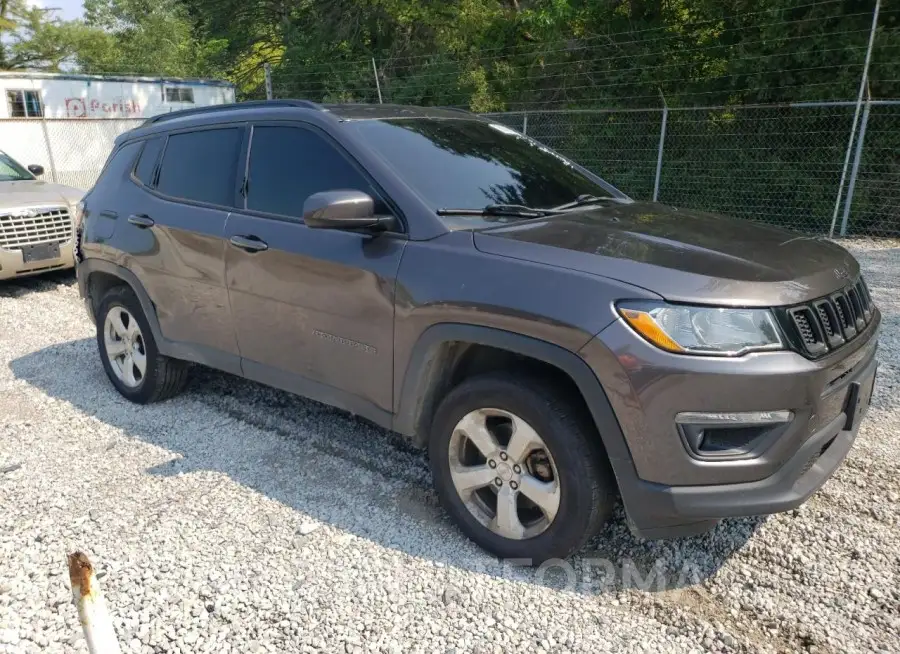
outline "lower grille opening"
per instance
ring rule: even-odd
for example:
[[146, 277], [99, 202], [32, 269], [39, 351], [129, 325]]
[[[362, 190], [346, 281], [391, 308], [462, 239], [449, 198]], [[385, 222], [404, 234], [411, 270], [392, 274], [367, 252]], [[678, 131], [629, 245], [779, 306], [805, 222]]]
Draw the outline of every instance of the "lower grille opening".
[[801, 471], [799, 476], [801, 477], [808, 473], [817, 462], [825, 453], [835, 441], [837, 437], [833, 437], [815, 453], [810, 458]]

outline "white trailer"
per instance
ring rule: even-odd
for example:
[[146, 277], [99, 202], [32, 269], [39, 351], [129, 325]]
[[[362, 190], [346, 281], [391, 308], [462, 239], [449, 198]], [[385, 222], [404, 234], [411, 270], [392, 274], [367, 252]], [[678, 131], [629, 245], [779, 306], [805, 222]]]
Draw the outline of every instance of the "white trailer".
[[0, 72], [0, 148], [25, 165], [38, 164], [44, 166], [47, 180], [86, 189], [91, 186], [100, 172], [116, 136], [137, 126], [151, 116], [192, 107], [235, 102], [235, 87], [232, 83], [213, 80], [23, 72]]
[[158, 114], [191, 107], [235, 102], [234, 84], [216, 80], [64, 74], [36, 72], [0, 72], [0, 88], [4, 100], [0, 105], [0, 118], [96, 119], [103, 118], [147, 118]]

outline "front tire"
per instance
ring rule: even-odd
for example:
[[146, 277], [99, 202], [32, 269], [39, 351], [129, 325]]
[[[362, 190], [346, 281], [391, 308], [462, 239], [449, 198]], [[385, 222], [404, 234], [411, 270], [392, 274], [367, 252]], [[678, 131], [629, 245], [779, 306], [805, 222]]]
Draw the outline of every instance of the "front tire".
[[615, 496], [612, 474], [595, 430], [578, 406], [542, 380], [527, 376], [485, 375], [466, 380], [447, 395], [436, 412], [429, 443], [430, 462], [438, 494], [445, 509], [468, 537], [500, 558], [530, 559], [534, 566], [553, 558], [566, 558], [578, 550], [600, 529], [612, 511]]
[[100, 301], [96, 316], [98, 348], [103, 366], [110, 381], [123, 397], [135, 403], [145, 404], [164, 400], [180, 393], [188, 382], [188, 363], [160, 355], [148, 322], [138, 299], [129, 287], [118, 286], [109, 290]]

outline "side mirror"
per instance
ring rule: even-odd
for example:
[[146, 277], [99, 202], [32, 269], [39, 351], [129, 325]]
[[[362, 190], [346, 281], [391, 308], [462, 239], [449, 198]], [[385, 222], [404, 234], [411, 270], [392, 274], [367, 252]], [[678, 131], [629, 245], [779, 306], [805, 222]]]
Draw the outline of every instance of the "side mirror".
[[42, 165], [35, 164], [27, 165], [27, 169], [34, 175], [39, 177], [43, 175], [45, 171]]
[[303, 218], [307, 227], [325, 229], [361, 229], [384, 228], [393, 218], [374, 215], [374, 199], [367, 194], [356, 190], [335, 190], [316, 193], [308, 197], [304, 203], [303, 210]]

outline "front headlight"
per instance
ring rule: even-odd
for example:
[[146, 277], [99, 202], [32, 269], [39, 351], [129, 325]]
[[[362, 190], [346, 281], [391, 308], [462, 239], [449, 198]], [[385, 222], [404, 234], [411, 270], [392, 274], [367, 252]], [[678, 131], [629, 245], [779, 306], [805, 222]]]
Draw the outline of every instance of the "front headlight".
[[725, 356], [737, 356], [752, 351], [782, 349], [783, 343], [772, 313], [766, 309], [744, 309], [683, 306], [641, 301], [637, 302], [622, 302], [617, 305], [619, 313], [636, 332], [659, 348], [675, 353]]

